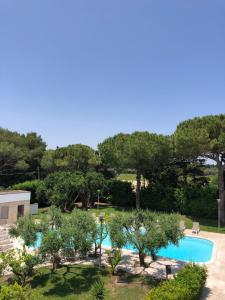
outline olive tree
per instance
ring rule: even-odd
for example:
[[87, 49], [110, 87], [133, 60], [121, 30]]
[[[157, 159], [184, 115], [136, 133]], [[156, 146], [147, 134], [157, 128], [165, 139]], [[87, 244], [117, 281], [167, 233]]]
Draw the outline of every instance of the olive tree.
[[30, 216], [26, 216], [18, 219], [17, 223], [14, 225], [10, 226], [9, 231], [9, 235], [12, 237], [21, 237], [24, 243], [24, 247], [27, 246], [32, 246], [35, 242], [37, 237], [37, 233], [39, 229], [38, 224], [35, 223], [34, 219]]
[[221, 219], [224, 224], [225, 222], [225, 207], [224, 203], [225, 199], [224, 184], [225, 158], [225, 114], [221, 115], [212, 115], [201, 117], [197, 117], [193, 119], [187, 120], [183, 122], [178, 125], [174, 135], [174, 142], [176, 154], [182, 158], [191, 158], [202, 157], [206, 159], [210, 159], [214, 161], [217, 167], [218, 173], [218, 184], [220, 203]]
[[178, 244], [179, 240], [183, 235], [183, 233], [179, 227], [179, 220], [177, 215], [156, 214], [148, 211], [139, 210], [139, 211], [127, 214], [119, 214], [112, 217], [109, 223], [109, 228], [110, 236], [112, 243], [113, 247], [121, 248], [128, 243], [138, 252], [139, 257], [140, 265], [146, 267], [145, 259], [146, 255], [152, 255], [154, 260], [158, 250], [162, 247], [166, 247], [169, 243]]
[[43, 235], [42, 242], [39, 251], [42, 257], [43, 258], [50, 257], [50, 259], [52, 263], [53, 271], [55, 271], [59, 266], [61, 260], [60, 251], [62, 250], [63, 246], [63, 241], [62, 237], [60, 233], [56, 231], [49, 230], [49, 231], [44, 232]]
[[74, 209], [70, 216], [67, 217], [61, 229], [61, 235], [64, 242], [64, 249], [65, 253], [69, 253], [69, 254], [74, 256], [79, 255], [85, 255], [91, 250], [94, 243], [94, 236], [93, 232], [95, 232], [97, 224], [96, 225], [95, 220], [88, 212]]
[[147, 132], [135, 132], [131, 134], [119, 134], [109, 138], [104, 141], [98, 146], [101, 159], [104, 163], [111, 167], [115, 168], [119, 171], [129, 168], [130, 169], [134, 169], [136, 172], [136, 208], [139, 209], [140, 207], [140, 198], [141, 176], [148, 170], [153, 170], [168, 161], [170, 157], [171, 153], [171, 148], [170, 141], [169, 137], [155, 134]]

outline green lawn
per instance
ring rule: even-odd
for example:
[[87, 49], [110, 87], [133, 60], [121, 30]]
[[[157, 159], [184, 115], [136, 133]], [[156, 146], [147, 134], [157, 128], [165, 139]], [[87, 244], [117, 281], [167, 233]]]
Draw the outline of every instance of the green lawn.
[[91, 299], [91, 288], [100, 275], [105, 284], [106, 292], [106, 299], [110, 300], [114, 299], [121, 300], [127, 299], [132, 300], [142, 300], [150, 287], [154, 286], [158, 283], [150, 278], [145, 278], [138, 276], [127, 275], [126, 283], [120, 284], [116, 283], [116, 276], [112, 276], [109, 269], [103, 269], [100, 271], [98, 267], [86, 265], [71, 265], [62, 267], [54, 273], [52, 273], [50, 268], [40, 268], [30, 282], [32, 290], [34, 290], [38, 300], [53, 300], [61, 299], [68, 300], [77, 299], [82, 300]]
[[136, 176], [135, 174], [127, 173], [123, 173], [119, 175], [118, 175], [117, 179], [119, 180], [128, 181], [134, 181], [136, 180]]

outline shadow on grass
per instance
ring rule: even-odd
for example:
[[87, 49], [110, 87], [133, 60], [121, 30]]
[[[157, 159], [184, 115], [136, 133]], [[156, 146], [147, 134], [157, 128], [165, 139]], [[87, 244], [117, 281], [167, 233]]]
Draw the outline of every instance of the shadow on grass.
[[85, 292], [85, 293], [89, 291], [94, 283], [100, 276], [105, 277], [110, 273], [107, 269], [103, 269], [99, 270], [99, 268], [92, 266], [88, 266], [74, 265], [72, 266], [64, 266], [53, 274], [50, 269], [44, 269], [39, 272], [33, 279], [31, 283], [31, 287], [35, 289], [40, 287], [44, 288], [43, 295], [46, 296], [58, 296], [63, 297], [67, 296], [71, 294], [78, 295]]

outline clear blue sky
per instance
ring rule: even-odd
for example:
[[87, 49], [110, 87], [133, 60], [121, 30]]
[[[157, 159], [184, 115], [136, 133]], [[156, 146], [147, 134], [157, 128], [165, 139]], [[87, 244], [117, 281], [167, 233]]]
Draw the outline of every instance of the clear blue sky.
[[59, 0], [0, 0], [0, 126], [23, 133], [36, 130], [41, 135], [50, 148], [75, 143], [84, 143], [94, 147], [105, 138], [120, 132], [131, 132], [135, 130], [146, 130], [166, 134], [172, 133], [180, 121], [199, 115], [225, 113], [225, 0]]

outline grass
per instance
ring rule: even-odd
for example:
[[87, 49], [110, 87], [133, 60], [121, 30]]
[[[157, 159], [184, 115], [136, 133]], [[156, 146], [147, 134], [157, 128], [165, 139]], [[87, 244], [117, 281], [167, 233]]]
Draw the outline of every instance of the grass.
[[106, 292], [106, 299], [111, 300], [115, 299], [120, 300], [128, 299], [135, 300], [143, 299], [150, 287], [157, 285], [157, 282], [150, 278], [146, 278], [127, 274], [126, 283], [121, 285], [116, 283], [116, 276], [112, 276], [109, 270], [102, 268], [101, 271], [98, 267], [90, 265], [70, 265], [61, 267], [54, 274], [49, 267], [46, 267], [38, 269], [36, 275], [29, 281], [32, 289], [39, 300], [56, 300], [60, 299], [69, 300], [87, 300], [91, 299], [91, 289], [96, 280], [101, 277], [105, 284]]
[[135, 181], [136, 179], [136, 175], [131, 173], [123, 173], [119, 175], [118, 175], [117, 179], [119, 180], [128, 181]]

